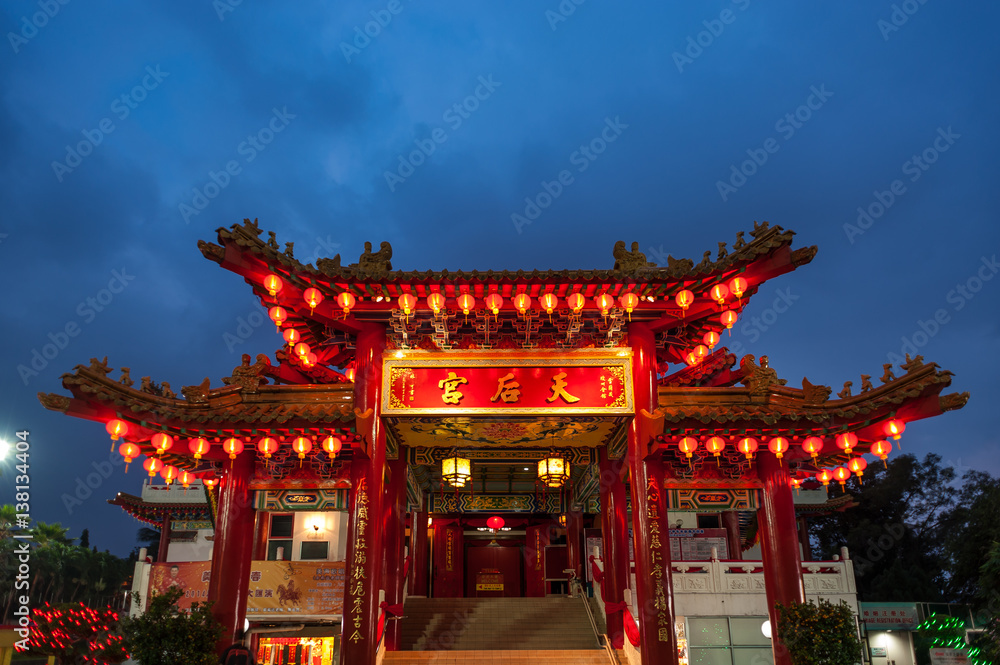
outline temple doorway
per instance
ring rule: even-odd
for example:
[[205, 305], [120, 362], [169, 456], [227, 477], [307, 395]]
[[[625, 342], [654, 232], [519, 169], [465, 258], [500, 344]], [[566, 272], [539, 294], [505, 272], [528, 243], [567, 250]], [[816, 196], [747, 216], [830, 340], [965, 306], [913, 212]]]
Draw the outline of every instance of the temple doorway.
[[479, 541], [471, 540], [466, 543], [466, 563], [465, 596], [470, 598], [475, 597], [520, 597], [524, 595], [522, 579], [523, 556], [522, 551], [523, 544], [512, 540], [485, 539]]

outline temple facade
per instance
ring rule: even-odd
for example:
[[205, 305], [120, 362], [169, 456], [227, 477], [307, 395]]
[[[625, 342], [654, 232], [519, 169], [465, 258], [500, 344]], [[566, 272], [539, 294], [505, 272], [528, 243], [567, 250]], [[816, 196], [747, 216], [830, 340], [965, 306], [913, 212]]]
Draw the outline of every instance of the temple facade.
[[40, 394], [46, 408], [103, 423], [126, 457], [142, 462], [152, 481], [140, 497], [120, 494], [112, 502], [162, 531], [157, 557], [137, 579], [147, 593], [181, 585], [187, 602], [209, 599], [225, 631], [219, 649], [249, 638], [265, 662], [327, 664], [338, 641], [340, 663], [374, 663], [388, 650], [450, 648], [443, 641], [414, 643], [418, 599], [543, 598], [569, 594], [583, 581], [593, 588], [607, 643], [635, 662], [790, 663], [776, 632], [776, 605], [820, 597], [857, 604], [849, 552], [832, 561], [813, 561], [806, 529], [809, 514], [850, 507], [849, 495], [825, 491], [887, 456], [909, 423], [964, 406], [968, 393], [943, 394], [952, 376], [919, 356], [861, 378], [856, 395], [849, 379], [839, 392], [804, 379], [792, 388], [763, 357], [736, 357], [719, 344], [763, 283], [811, 262], [816, 247], [792, 249], [793, 233], [764, 223], [695, 261], [668, 257], [668, 266], [655, 266], [633, 245], [615, 244], [612, 269], [545, 271], [393, 271], [389, 243], [345, 266], [337, 256], [304, 266], [252, 221], [219, 230], [217, 242], [198, 243], [204, 256], [247, 281], [286, 342], [274, 355], [247, 356], [217, 387], [209, 379], [174, 392], [149, 380], [137, 388], [97, 358], [62, 377], [68, 395]]

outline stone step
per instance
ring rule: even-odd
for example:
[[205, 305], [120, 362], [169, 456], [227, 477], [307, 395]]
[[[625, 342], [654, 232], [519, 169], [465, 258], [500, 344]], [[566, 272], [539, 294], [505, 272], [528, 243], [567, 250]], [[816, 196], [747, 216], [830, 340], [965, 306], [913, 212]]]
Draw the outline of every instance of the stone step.
[[487, 651], [438, 651], [404, 651], [386, 652], [383, 662], [398, 665], [461, 665], [466, 663], [480, 665], [541, 665], [545, 664], [568, 665], [611, 665], [608, 655], [602, 650], [527, 650]]

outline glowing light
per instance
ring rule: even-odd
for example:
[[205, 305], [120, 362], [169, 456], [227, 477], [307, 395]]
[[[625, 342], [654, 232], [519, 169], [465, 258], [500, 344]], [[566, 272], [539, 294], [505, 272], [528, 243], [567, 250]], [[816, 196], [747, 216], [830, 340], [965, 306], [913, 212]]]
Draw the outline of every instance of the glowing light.
[[269, 437], [263, 437], [258, 441], [257, 448], [259, 452], [263, 454], [268, 460], [273, 453], [277, 451], [279, 447], [279, 443], [276, 439]]
[[540, 298], [540, 303], [543, 308], [545, 308], [547, 314], [551, 314], [558, 305], [558, 297], [552, 292], [543, 294]]
[[712, 287], [709, 293], [710, 297], [715, 300], [720, 305], [724, 305], [726, 299], [729, 295], [729, 290], [727, 286], [723, 284], [717, 284]]
[[116, 418], [109, 421], [106, 425], [106, 430], [110, 435], [112, 441], [117, 441], [121, 437], [127, 434], [129, 429], [128, 424], [124, 421]]
[[816, 474], [816, 479], [820, 481], [824, 486], [828, 486], [830, 481], [833, 479], [833, 474], [827, 469], [823, 469]]
[[354, 295], [348, 291], [339, 293], [336, 300], [338, 305], [342, 310], [345, 316], [349, 315], [351, 308], [353, 308], [356, 303], [356, 299]]
[[408, 317], [414, 310], [416, 305], [417, 300], [416, 297], [409, 293], [401, 294], [397, 300], [399, 306], [403, 311], [404, 315]]
[[427, 298], [427, 303], [435, 315], [440, 313], [440, 311], [445, 307], [445, 297], [440, 293], [436, 292], [430, 294]]
[[805, 452], [809, 453], [814, 460], [818, 458], [818, 453], [822, 451], [824, 443], [822, 438], [814, 436], [810, 436], [805, 439], [802, 444], [802, 448]]
[[227, 453], [232, 461], [244, 450], [244, 443], [239, 438], [231, 437], [225, 440], [222, 445], [223, 451]]
[[686, 457], [690, 459], [695, 451], [698, 450], [699, 442], [696, 438], [687, 436], [689, 437], [684, 437], [678, 441], [678, 448], [685, 453]]
[[292, 449], [297, 453], [300, 460], [303, 460], [308, 453], [312, 450], [313, 446], [312, 440], [307, 437], [301, 436], [294, 439], [292, 445]]
[[726, 440], [718, 436], [713, 436], [707, 440], [705, 445], [707, 451], [712, 453], [715, 457], [719, 457], [722, 450], [724, 450], [726, 446]]
[[525, 293], [519, 293], [514, 297], [513, 302], [516, 308], [521, 315], [525, 314], [527, 310], [531, 307], [532, 301], [531, 297]]
[[759, 443], [754, 437], [745, 437], [740, 439], [737, 445], [737, 449], [746, 456], [747, 460], [752, 460], [754, 453], [759, 449]]
[[783, 437], [779, 436], [771, 439], [768, 444], [768, 448], [779, 460], [782, 459], [783, 455], [789, 448], [789, 440]]
[[602, 316], [607, 316], [610, 309], [614, 304], [614, 298], [608, 294], [605, 293], [598, 296], [595, 300], [596, 305], [600, 309]]
[[312, 348], [306, 342], [300, 342], [296, 344], [293, 350], [300, 358], [308, 356]]
[[458, 308], [462, 309], [464, 315], [468, 315], [475, 306], [476, 300], [471, 294], [463, 293], [457, 299]]
[[843, 466], [839, 466], [833, 470], [833, 478], [837, 480], [840, 484], [844, 489], [846, 481], [850, 478], [851, 474], [850, 470]]
[[211, 445], [207, 439], [199, 437], [195, 438], [189, 439], [188, 444], [189, 451], [194, 455], [195, 459], [199, 459], [210, 450]]
[[303, 297], [305, 301], [309, 306], [311, 312], [322, 302], [324, 298], [322, 293], [317, 289], [313, 287], [305, 290]]
[[727, 310], [720, 315], [720, 322], [728, 329], [732, 329], [732, 328], [738, 320], [738, 316], [735, 311], [731, 310]]
[[299, 332], [293, 328], [288, 328], [283, 332], [283, 337], [290, 347], [294, 347], [297, 342], [301, 339]]
[[550, 453], [547, 457], [538, 462], [538, 478], [544, 485], [550, 488], [556, 488], [561, 487], [570, 478], [570, 470], [566, 460], [554, 453]]
[[491, 293], [486, 297], [485, 302], [487, 306], [495, 316], [498, 315], [500, 307], [503, 305], [504, 299], [499, 293]]
[[852, 432], [842, 432], [836, 436], [835, 440], [837, 447], [845, 451], [849, 456], [852, 452], [853, 448], [857, 446], [858, 442], [858, 436]]
[[268, 311], [269, 316], [279, 330], [288, 317], [286, 310], [280, 306], [273, 306]]
[[118, 450], [119, 454], [125, 459], [126, 467], [126, 473], [127, 471], [127, 465], [141, 453], [139, 446], [130, 442], [125, 442], [120, 444]]
[[859, 477], [859, 479], [863, 476], [863, 472], [867, 467], [867, 461], [862, 457], [853, 457], [848, 462], [847, 467]]
[[164, 464], [162, 461], [154, 457], [147, 457], [143, 464], [144, 469], [148, 472], [149, 477], [152, 478], [163, 468]]
[[893, 419], [886, 422], [883, 426], [883, 430], [886, 436], [890, 437], [894, 440], [899, 440], [905, 429], [905, 423], [902, 421], [897, 419]]
[[892, 449], [891, 445], [888, 441], [882, 440], [872, 443], [870, 450], [871, 454], [877, 455], [884, 463], [887, 468], [887, 458]]
[[283, 287], [283, 282], [279, 276], [272, 274], [268, 274], [264, 280], [264, 285], [271, 297], [275, 296]]
[[573, 293], [567, 299], [567, 305], [572, 309], [574, 313], [579, 313], [585, 305], [586, 299], [581, 293]]
[[677, 293], [675, 297], [675, 302], [682, 310], [686, 311], [694, 301], [694, 294], [689, 290], [684, 289]]
[[342, 440], [335, 436], [332, 435], [325, 437], [321, 443], [321, 446], [326, 453], [332, 458], [336, 457], [342, 448], [343, 444]]
[[504, 526], [505, 522], [502, 517], [496, 516], [491, 516], [487, 521], [487, 526], [491, 529], [496, 530], [500, 530]]
[[169, 435], [163, 432], [154, 434], [151, 440], [151, 444], [155, 447], [157, 455], [161, 455], [173, 446], [174, 442], [173, 438]]
[[173, 480], [179, 475], [179, 471], [174, 465], [168, 465], [163, 467], [160, 471], [161, 477], [165, 480], [168, 485], [172, 484]]
[[718, 333], [714, 331], [708, 331], [703, 337], [703, 342], [709, 349], [713, 349], [716, 344], [720, 341], [720, 337]]
[[634, 293], [628, 292], [619, 297], [619, 302], [629, 315], [637, 305], [639, 300], [638, 296]]
[[748, 285], [746, 279], [742, 277], [734, 277], [729, 283], [729, 291], [738, 298], [741, 298], [746, 291]]

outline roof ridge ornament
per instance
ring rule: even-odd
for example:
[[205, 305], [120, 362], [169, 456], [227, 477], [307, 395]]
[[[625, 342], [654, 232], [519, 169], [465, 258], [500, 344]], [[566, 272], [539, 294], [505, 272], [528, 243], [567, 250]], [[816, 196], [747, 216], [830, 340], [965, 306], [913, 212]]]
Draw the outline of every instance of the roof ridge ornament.
[[613, 253], [615, 261], [612, 269], [621, 271], [628, 274], [635, 274], [644, 269], [657, 267], [656, 263], [648, 261], [645, 254], [639, 250], [639, 242], [633, 242], [631, 246], [631, 251], [627, 250], [625, 241], [619, 240], [614, 244]]

